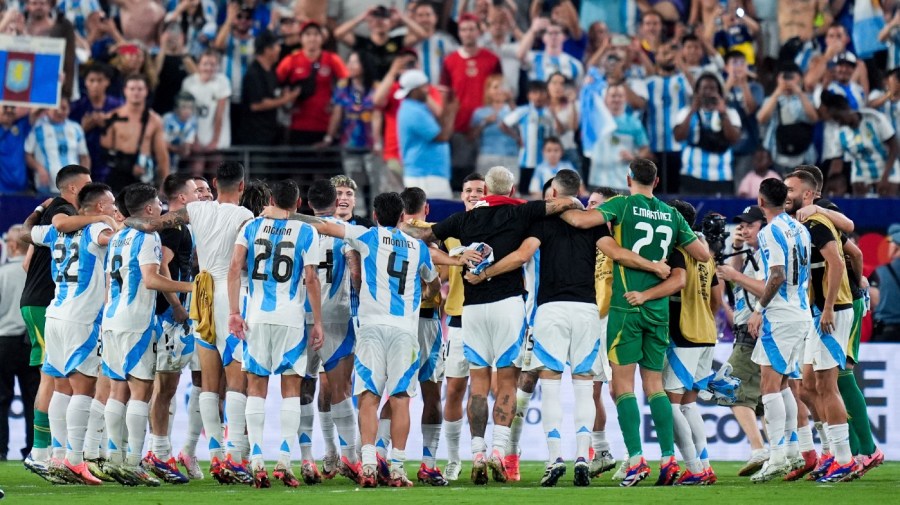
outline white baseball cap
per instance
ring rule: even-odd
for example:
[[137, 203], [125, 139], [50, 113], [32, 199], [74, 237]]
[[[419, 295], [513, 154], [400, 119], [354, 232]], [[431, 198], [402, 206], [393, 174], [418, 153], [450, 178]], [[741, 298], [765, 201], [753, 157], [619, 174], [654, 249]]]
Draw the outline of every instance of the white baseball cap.
[[399, 80], [400, 88], [394, 93], [394, 98], [398, 100], [402, 100], [413, 90], [429, 83], [429, 79], [423, 71], [416, 69], [406, 70], [401, 76]]

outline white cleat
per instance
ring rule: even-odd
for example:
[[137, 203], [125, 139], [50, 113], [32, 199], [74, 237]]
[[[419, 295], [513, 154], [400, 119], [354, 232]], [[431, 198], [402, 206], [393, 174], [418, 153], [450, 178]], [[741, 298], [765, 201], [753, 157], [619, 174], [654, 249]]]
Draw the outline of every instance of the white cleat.
[[461, 462], [455, 461], [448, 461], [444, 471], [444, 475], [447, 481], [457, 481], [461, 472], [462, 468]]
[[769, 461], [765, 462], [760, 470], [750, 478], [753, 483], [763, 483], [786, 475], [791, 469], [791, 463], [786, 460], [780, 463], [773, 464]]

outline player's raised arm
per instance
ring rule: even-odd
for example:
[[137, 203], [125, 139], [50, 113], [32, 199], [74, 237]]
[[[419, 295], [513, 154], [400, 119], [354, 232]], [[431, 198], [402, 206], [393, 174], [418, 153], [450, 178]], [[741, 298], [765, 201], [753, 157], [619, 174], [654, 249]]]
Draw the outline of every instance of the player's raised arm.
[[522, 243], [518, 249], [505, 256], [499, 261], [484, 269], [480, 274], [476, 275], [471, 272], [465, 273], [465, 279], [471, 284], [476, 285], [495, 276], [510, 272], [520, 268], [532, 258], [542, 243], [536, 237], [529, 237]]
[[160, 216], [150, 217], [130, 217], [125, 220], [125, 225], [143, 232], [155, 232], [163, 229], [176, 227], [190, 222], [189, 215], [186, 207], [175, 211], [172, 211]]
[[414, 238], [421, 240], [427, 243], [437, 242], [438, 240], [433, 231], [433, 226], [418, 226], [408, 222], [404, 222], [399, 225], [400, 230]]
[[54, 215], [51, 223], [62, 233], [70, 233], [83, 228], [91, 224], [101, 222], [107, 224], [113, 230], [117, 229], [117, 224], [113, 218], [105, 215], [93, 215], [93, 216], [79, 215], [71, 216], [61, 213]]
[[628, 268], [650, 272], [664, 280], [669, 278], [671, 270], [665, 259], [659, 262], [653, 262], [628, 249], [621, 247], [611, 236], [605, 236], [597, 241], [597, 247], [607, 256], [615, 262]]

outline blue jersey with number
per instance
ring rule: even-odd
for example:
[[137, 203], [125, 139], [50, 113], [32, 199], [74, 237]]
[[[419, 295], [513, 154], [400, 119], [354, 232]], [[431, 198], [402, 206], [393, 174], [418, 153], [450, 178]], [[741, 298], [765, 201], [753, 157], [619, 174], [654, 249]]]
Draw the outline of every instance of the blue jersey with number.
[[766, 282], [768, 283], [771, 267], [784, 266], [785, 279], [779, 287], [777, 292], [765, 309], [764, 314], [769, 322], [793, 322], [812, 321], [808, 299], [810, 272], [811, 237], [806, 227], [785, 213], [781, 213], [759, 232], [758, 239]]
[[113, 235], [109, 243], [105, 271], [110, 275], [109, 292], [103, 314], [103, 330], [142, 333], [150, 326], [156, 308], [156, 291], [146, 288], [141, 268], [145, 265], [160, 265], [162, 257], [161, 252], [161, 242], [157, 233], [147, 233], [127, 227]]
[[247, 248], [247, 266], [249, 285], [245, 316], [247, 323], [280, 325], [301, 328], [305, 325], [305, 312], [306, 290], [303, 284], [303, 271], [305, 266], [316, 265], [320, 262], [318, 247], [318, 234], [312, 226], [295, 220], [278, 220], [260, 217], [247, 222], [239, 233], [235, 243]]

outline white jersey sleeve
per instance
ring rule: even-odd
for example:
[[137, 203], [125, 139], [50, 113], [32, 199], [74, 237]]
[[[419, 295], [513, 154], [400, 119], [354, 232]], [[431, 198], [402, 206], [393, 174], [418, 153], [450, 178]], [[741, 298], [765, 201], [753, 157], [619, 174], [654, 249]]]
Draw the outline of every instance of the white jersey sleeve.
[[809, 298], [811, 239], [807, 228], [783, 212], [759, 232], [759, 241], [763, 270], [768, 284], [772, 267], [784, 266], [785, 277], [775, 295], [766, 307], [763, 313], [768, 322], [812, 321]]
[[106, 247], [99, 244], [99, 238], [103, 232], [110, 229], [108, 225], [101, 223], [95, 223], [70, 234], [60, 234], [55, 230], [38, 232], [46, 244], [53, 237], [51, 257], [51, 271], [56, 287], [54, 298], [47, 310], [47, 317], [83, 324], [91, 324], [96, 320], [105, 300], [105, 276], [103, 266], [106, 254]]
[[145, 265], [159, 265], [162, 259], [160, 238], [157, 233], [145, 233], [132, 228], [125, 228], [114, 235], [109, 244], [105, 270], [110, 275], [109, 290], [103, 316], [103, 326], [105, 330], [136, 333], [143, 333], [151, 326], [156, 307], [156, 291], [147, 288], [141, 267]]

